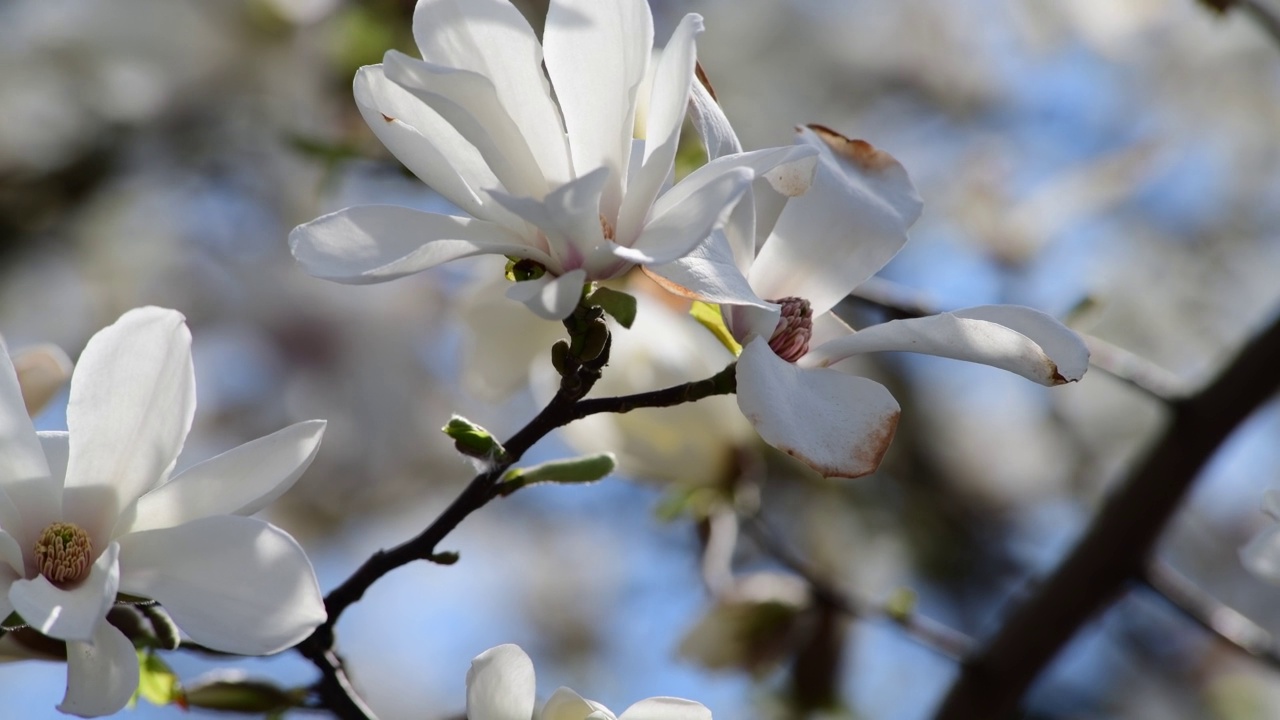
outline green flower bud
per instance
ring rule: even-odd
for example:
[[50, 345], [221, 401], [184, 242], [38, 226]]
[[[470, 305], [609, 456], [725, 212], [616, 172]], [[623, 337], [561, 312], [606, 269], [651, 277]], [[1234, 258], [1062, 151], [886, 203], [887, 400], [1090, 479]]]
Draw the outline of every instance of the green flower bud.
[[453, 440], [456, 448], [461, 454], [486, 460], [490, 460], [500, 457], [505, 454], [505, 450], [499, 441], [483, 428], [460, 416], [455, 415], [450, 420], [441, 430]]

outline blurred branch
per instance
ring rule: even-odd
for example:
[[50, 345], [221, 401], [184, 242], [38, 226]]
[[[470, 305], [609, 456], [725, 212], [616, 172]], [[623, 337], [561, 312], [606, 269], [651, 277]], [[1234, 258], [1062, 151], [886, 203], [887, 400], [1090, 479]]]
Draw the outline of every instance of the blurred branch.
[[1280, 46], [1280, 10], [1269, 4], [1267, 0], [1200, 0], [1201, 3], [1219, 14], [1224, 14], [1232, 8], [1239, 8], [1254, 20]]
[[934, 719], [1005, 718], [1013, 712], [1026, 690], [1058, 652], [1089, 619], [1119, 596], [1127, 583], [1146, 574], [1148, 557], [1164, 526], [1180, 504], [1204, 464], [1239, 425], [1280, 388], [1280, 315], [1278, 311], [1267, 327], [1253, 337], [1211, 384], [1189, 397], [1170, 402], [1171, 417], [1166, 430], [1127, 479], [1121, 482], [1068, 556], [1048, 578], [1030, 588], [1027, 599], [1012, 609], [993, 638], [965, 662]]
[[[1177, 376], [1152, 362], [1102, 339], [1077, 331], [1090, 349], [1090, 366], [1116, 378], [1164, 402], [1172, 402], [1187, 395], [1186, 386]], [[879, 278], [871, 278], [849, 294], [850, 299], [882, 309], [893, 319], [913, 318], [936, 314], [941, 311], [929, 303], [918, 293], [897, 283]]]
[[907, 636], [942, 655], [954, 660], [965, 657], [973, 645], [973, 640], [960, 632], [913, 611], [904, 612], [849, 595], [828, 582], [791, 551], [759, 517], [744, 518], [742, 528], [760, 549], [806, 581], [818, 602], [836, 609], [852, 618], [868, 620], [886, 620], [900, 626]]
[[1188, 618], [1231, 647], [1252, 657], [1275, 669], [1280, 669], [1280, 649], [1271, 633], [1238, 611], [1213, 597], [1197, 584], [1166, 563], [1156, 559], [1147, 568], [1142, 580], [1155, 593]]

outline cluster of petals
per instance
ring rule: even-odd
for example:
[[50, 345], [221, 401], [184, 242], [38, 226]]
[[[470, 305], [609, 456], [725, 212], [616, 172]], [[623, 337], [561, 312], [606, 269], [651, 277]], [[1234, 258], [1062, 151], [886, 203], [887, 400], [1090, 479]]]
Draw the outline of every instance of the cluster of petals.
[[189, 334], [181, 313], [149, 306], [129, 312], [89, 340], [71, 377], [66, 432], [36, 432], [25, 408], [17, 375], [7, 353], [0, 347], [0, 618], [16, 611], [34, 630], [67, 642], [68, 683], [60, 711], [94, 717], [120, 711], [134, 692], [140, 677], [132, 641], [104, 618], [119, 593], [158, 601], [187, 636], [212, 649], [241, 654], [270, 654], [296, 644], [326, 618], [313, 568], [295, 539], [264, 520], [248, 517], [287, 490], [311, 462], [323, 434], [324, 421], [304, 421], [229, 451], [170, 477], [192, 422], [196, 397]]
[[[660, 57], [652, 64], [653, 22], [646, 0], [551, 0], [541, 45], [522, 14], [507, 0], [418, 0], [412, 28], [421, 59], [390, 50], [381, 64], [361, 68], [354, 81], [354, 95], [363, 117], [385, 146], [410, 170], [469, 217], [432, 213], [385, 205], [353, 206], [297, 227], [290, 236], [292, 252], [309, 274], [341, 282], [370, 283], [393, 279], [463, 257], [492, 253], [535, 264], [539, 271], [512, 286], [507, 294], [545, 318], [560, 319], [573, 311], [585, 282], [618, 277], [634, 266], [674, 261], [722, 224], [757, 176], [766, 178], [782, 191], [799, 192], [806, 186], [816, 160], [807, 148], [778, 148], [721, 156], [669, 187], [695, 72], [695, 38], [702, 30], [702, 17], [690, 13], [678, 24]], [[644, 87], [651, 91], [637, 122]]]
[[[821, 153], [809, 191], [786, 199], [757, 194], [754, 204], [744, 201], [723, 228], [683, 259], [645, 269], [656, 281], [675, 293], [720, 305], [727, 327], [742, 347], [737, 370], [739, 407], [765, 441], [830, 477], [859, 477], [875, 470], [892, 440], [900, 409], [887, 389], [875, 382], [830, 367], [857, 354], [885, 351], [909, 351], [992, 365], [1048, 386], [1079, 380], [1087, 368], [1089, 351], [1079, 336], [1048, 315], [1027, 307], [1004, 305], [975, 307], [927, 317], [891, 321], [855, 332], [829, 311], [854, 288], [876, 274], [906, 244], [907, 231], [921, 213], [922, 203], [902, 165], [888, 154], [861, 140], [850, 140], [822, 126], [799, 127], [797, 142]], [[695, 86], [695, 117], [712, 157], [741, 150], [735, 134], [708, 91]], [[777, 337], [783, 301], [808, 301], [807, 347], [797, 347], [795, 332]]]
[[[535, 672], [532, 661], [521, 648], [513, 644], [506, 644], [489, 649], [474, 658], [466, 679], [467, 690], [466, 713], [467, 720], [529, 720], [535, 716], [536, 696]], [[536, 716], [542, 720], [711, 720], [712, 713], [700, 703], [677, 698], [657, 697], [636, 702], [620, 715], [616, 715], [599, 703], [584, 698], [568, 688], [561, 687], [550, 697]]]

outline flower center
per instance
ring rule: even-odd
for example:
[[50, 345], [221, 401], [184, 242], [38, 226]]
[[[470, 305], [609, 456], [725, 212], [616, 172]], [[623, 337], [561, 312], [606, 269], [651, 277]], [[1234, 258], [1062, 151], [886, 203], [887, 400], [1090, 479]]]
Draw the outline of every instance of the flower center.
[[92, 544], [86, 531], [71, 523], [57, 522], [47, 527], [36, 542], [35, 551], [36, 562], [40, 573], [56, 585], [63, 586], [77, 582], [86, 577], [92, 562]]
[[611, 241], [615, 240], [615, 229], [608, 219], [601, 213], [599, 217], [601, 224], [603, 237], [607, 240]]
[[783, 360], [794, 363], [808, 352], [813, 323], [811, 306], [808, 300], [796, 297], [787, 297], [770, 301], [781, 305], [781, 317], [769, 341], [769, 346]]

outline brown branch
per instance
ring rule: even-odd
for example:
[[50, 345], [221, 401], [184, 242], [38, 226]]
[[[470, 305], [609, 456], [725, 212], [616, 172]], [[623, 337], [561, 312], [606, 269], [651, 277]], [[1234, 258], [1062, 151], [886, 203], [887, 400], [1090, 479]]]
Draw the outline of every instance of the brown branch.
[[1189, 397], [1169, 403], [1171, 417], [1166, 430], [1127, 479], [1111, 495], [1079, 542], [1051, 576], [1033, 588], [1029, 597], [1012, 610], [994, 637], [963, 664], [960, 674], [935, 715], [936, 720], [997, 719], [1007, 717], [1042, 670], [1088, 620], [1111, 603], [1131, 580], [1142, 577], [1152, 548], [1201, 469], [1231, 432], [1280, 388], [1280, 312], [1237, 355], [1211, 384]]

